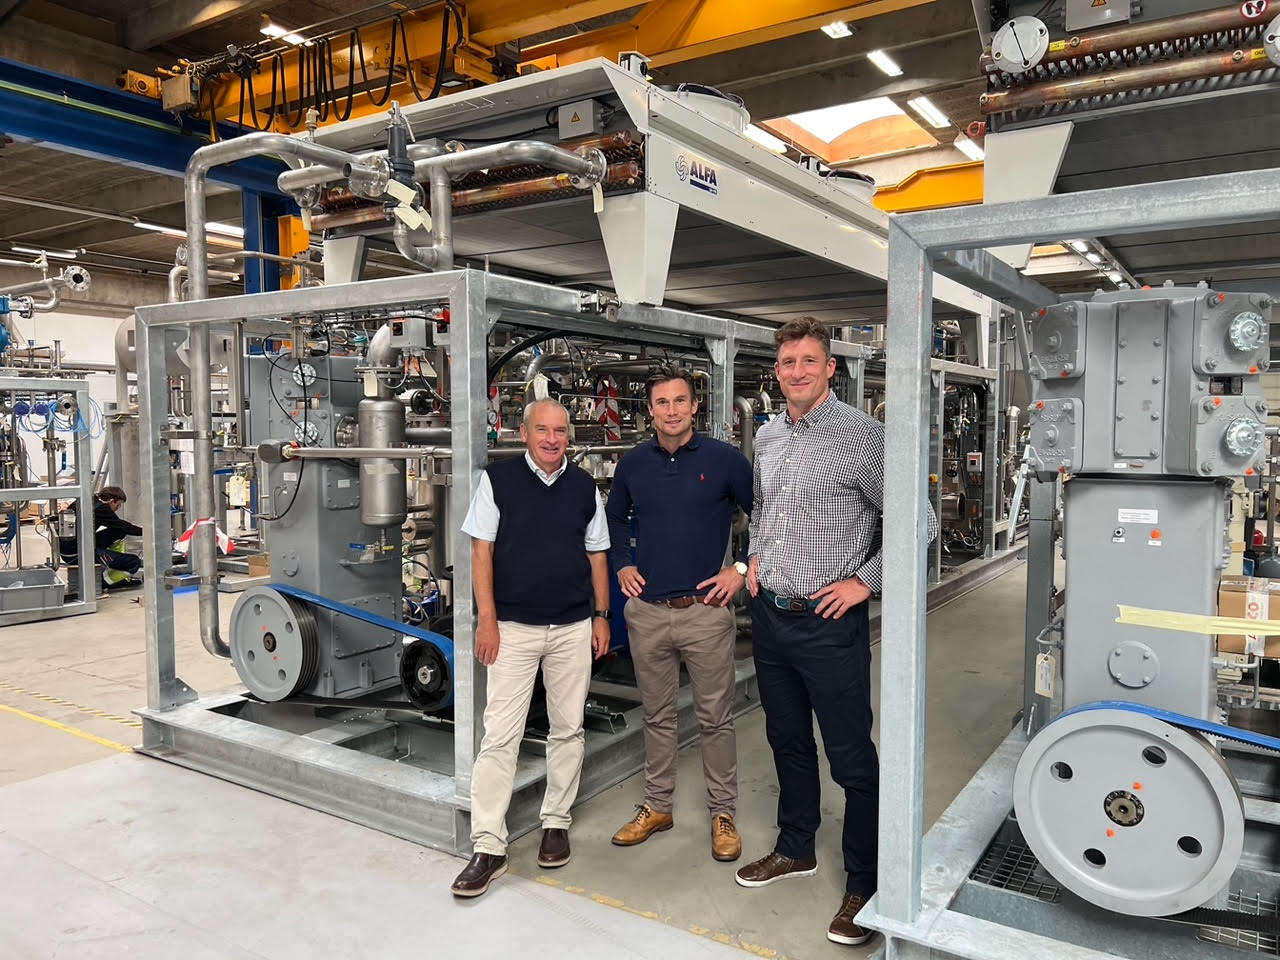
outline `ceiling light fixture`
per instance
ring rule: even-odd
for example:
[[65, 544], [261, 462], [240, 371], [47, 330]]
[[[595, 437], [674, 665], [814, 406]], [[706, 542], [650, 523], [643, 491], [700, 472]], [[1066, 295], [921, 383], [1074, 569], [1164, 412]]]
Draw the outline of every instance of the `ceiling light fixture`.
[[1089, 250], [1089, 245], [1085, 240], [1079, 239], [1069, 241], [1069, 244], [1074, 250], [1080, 253], [1087, 253]]
[[12, 252], [63, 260], [74, 260], [78, 256], [80, 251], [68, 250], [47, 250], [24, 246], [16, 245], [11, 245]]
[[1098, 253], [1089, 252], [1084, 257], [1091, 263], [1098, 265], [1102, 264], [1103, 259]]
[[755, 143], [772, 152], [780, 154], [785, 153], [787, 146], [786, 142], [754, 124], [749, 124], [746, 129], [745, 136]]
[[273, 22], [264, 14], [259, 31], [264, 35], [271, 38], [281, 38], [290, 32], [289, 29]]
[[243, 227], [215, 221], [209, 221], [205, 224], [207, 233], [213, 233], [231, 237], [243, 238], [244, 234], [244, 229]]
[[972, 161], [983, 161], [985, 158], [985, 153], [982, 147], [974, 141], [966, 136], [960, 134], [953, 144]]
[[902, 68], [886, 53], [882, 50], [873, 50], [867, 54], [868, 60], [884, 73], [891, 77], [897, 77], [903, 74]]
[[936, 128], [944, 128], [950, 125], [948, 117], [940, 111], [925, 95], [908, 100], [908, 105], [932, 126]]
[[822, 32], [832, 39], [837, 39], [852, 36], [853, 31], [845, 21], [835, 21], [821, 27]]
[[1122, 282], [1123, 278], [1122, 274], [1118, 271], [1112, 271], [1107, 274], [1107, 278], [1112, 282], [1118, 285]]

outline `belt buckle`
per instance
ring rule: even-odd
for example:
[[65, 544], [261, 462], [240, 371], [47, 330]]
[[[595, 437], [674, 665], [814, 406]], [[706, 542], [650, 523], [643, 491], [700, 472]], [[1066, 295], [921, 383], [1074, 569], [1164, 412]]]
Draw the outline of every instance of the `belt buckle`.
[[787, 598], [787, 611], [796, 613], [805, 612], [808, 608], [807, 602], [801, 598]]

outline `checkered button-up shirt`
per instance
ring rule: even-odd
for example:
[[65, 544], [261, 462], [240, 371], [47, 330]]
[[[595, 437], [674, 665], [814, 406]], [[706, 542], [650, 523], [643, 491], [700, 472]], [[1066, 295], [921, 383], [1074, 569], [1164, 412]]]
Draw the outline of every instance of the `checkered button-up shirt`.
[[[758, 557], [758, 580], [762, 587], [784, 597], [808, 597], [826, 585], [856, 576], [877, 594], [882, 588], [882, 554], [876, 530], [883, 506], [884, 468], [884, 426], [878, 421], [829, 395], [798, 421], [785, 412], [761, 428], [755, 437], [754, 508], [750, 528], [750, 552]], [[930, 541], [937, 533], [939, 524], [930, 506], [927, 521]]]

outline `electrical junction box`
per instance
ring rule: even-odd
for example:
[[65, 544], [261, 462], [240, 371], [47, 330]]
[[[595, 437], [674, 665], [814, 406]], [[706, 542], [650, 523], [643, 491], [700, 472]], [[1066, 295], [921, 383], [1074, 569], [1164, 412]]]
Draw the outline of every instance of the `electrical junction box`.
[[396, 318], [390, 321], [391, 334], [389, 342], [390, 346], [402, 349], [424, 349], [430, 346], [426, 317], [410, 317]]
[[602, 107], [598, 101], [588, 99], [561, 106], [558, 109], [559, 138], [563, 141], [603, 132]]
[[1072, 32], [1091, 29], [1111, 24], [1117, 24], [1129, 21], [1131, 16], [1130, 0], [1066, 0], [1065, 23], [1067, 31]]
[[969, 452], [967, 456], [967, 472], [971, 474], [978, 474], [982, 472], [982, 452]]
[[183, 72], [161, 81], [160, 88], [162, 106], [167, 111], [178, 113], [193, 110], [199, 105], [199, 84], [189, 73]]

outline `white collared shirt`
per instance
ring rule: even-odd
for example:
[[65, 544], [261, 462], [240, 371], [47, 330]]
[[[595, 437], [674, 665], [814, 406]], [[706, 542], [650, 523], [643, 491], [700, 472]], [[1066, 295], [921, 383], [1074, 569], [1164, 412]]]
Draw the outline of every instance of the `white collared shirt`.
[[[492, 542], [496, 540], [500, 518], [500, 512], [495, 502], [491, 483], [487, 472], [483, 472], [461, 530], [473, 538]], [[610, 542], [608, 524], [603, 501], [597, 488], [595, 492], [595, 512], [587, 527], [585, 537], [585, 549], [590, 552], [609, 550]], [[567, 457], [562, 458], [560, 466], [551, 474], [544, 473], [526, 450], [524, 456], [527, 466], [546, 486], [552, 486], [568, 467]]]

